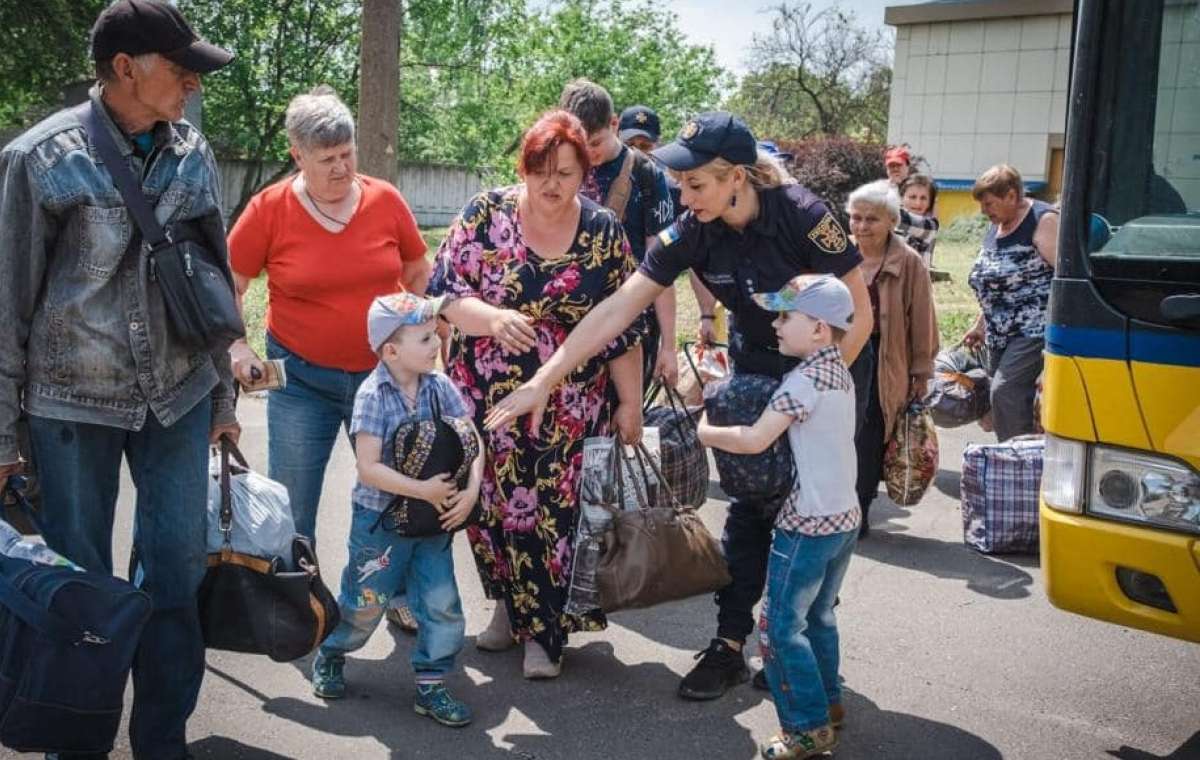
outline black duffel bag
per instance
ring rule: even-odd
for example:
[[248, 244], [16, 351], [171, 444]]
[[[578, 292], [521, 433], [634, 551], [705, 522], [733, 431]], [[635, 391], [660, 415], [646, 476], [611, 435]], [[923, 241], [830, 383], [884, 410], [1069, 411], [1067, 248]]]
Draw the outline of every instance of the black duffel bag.
[[0, 744], [19, 752], [75, 753], [106, 753], [111, 751], [120, 724], [126, 684], [140, 635], [151, 613], [151, 597], [125, 581], [108, 575], [81, 571], [73, 566], [50, 566], [0, 554]]
[[[795, 478], [795, 466], [788, 435], [781, 435], [763, 452], [751, 455], [733, 454], [714, 448], [713, 452], [722, 490], [732, 499], [757, 501], [763, 503], [765, 517], [772, 518], [793, 487]], [[706, 394], [705, 407], [709, 423], [719, 426], [753, 425], [768, 406], [772, 396], [781, 382], [769, 376], [736, 372]]]
[[[704, 408], [699, 406], [689, 411], [677, 390], [666, 384], [655, 383], [647, 395], [647, 401], [643, 411], [644, 426], [658, 428], [660, 459], [660, 469], [675, 502], [684, 507], [699, 507], [707, 500], [710, 474], [706, 448], [700, 443], [697, 430], [698, 419]], [[669, 493], [660, 489], [656, 507], [671, 507], [672, 503]], [[660, 386], [668, 404], [652, 406], [649, 401], [657, 396], [656, 386]]]
[[220, 527], [226, 538], [222, 551], [208, 554], [208, 569], [199, 589], [199, 614], [206, 646], [215, 649], [265, 655], [278, 662], [293, 661], [315, 650], [341, 621], [336, 600], [321, 580], [317, 559], [309, 539], [298, 534], [293, 540], [291, 558], [266, 558], [234, 552], [231, 545], [232, 505], [230, 455], [246, 468], [245, 460], [229, 440], [222, 437], [220, 482], [221, 496]]

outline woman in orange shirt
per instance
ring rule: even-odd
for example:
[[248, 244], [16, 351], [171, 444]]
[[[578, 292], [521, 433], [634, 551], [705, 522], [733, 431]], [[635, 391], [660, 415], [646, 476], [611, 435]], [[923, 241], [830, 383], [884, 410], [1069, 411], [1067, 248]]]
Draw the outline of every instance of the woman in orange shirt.
[[[408, 205], [393, 184], [357, 173], [354, 117], [330, 87], [323, 86], [291, 100], [285, 117], [290, 153], [300, 172], [262, 190], [251, 200], [229, 233], [231, 264], [240, 298], [256, 276], [267, 273], [267, 358], [284, 360], [288, 387], [268, 393], [269, 476], [287, 487], [298, 533], [315, 537], [316, 517], [327, 463], [340, 426], [348, 430], [356, 390], [378, 361], [367, 342], [366, 314], [374, 297], [403, 289], [423, 294], [430, 274], [425, 244]], [[262, 361], [244, 340], [231, 347], [234, 374], [248, 383], [254, 370], [263, 371]]]

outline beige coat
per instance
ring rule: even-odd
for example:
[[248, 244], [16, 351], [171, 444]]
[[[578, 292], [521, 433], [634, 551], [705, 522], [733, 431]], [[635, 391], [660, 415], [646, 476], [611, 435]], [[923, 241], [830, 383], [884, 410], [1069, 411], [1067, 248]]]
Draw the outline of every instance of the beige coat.
[[911, 377], [927, 381], [932, 377], [934, 360], [939, 348], [938, 330], [929, 272], [918, 253], [897, 236], [892, 233], [887, 253], [877, 279], [880, 303], [880, 348], [877, 364], [880, 404], [885, 420], [885, 442], [890, 439], [895, 421], [907, 403]]

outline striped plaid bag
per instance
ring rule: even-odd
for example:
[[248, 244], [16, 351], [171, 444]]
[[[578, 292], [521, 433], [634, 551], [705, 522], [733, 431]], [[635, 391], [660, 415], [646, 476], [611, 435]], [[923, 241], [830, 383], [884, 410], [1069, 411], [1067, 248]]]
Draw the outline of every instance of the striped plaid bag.
[[985, 553], [1037, 553], [1038, 547], [1039, 489], [1043, 463], [1044, 441], [1041, 436], [1021, 436], [1003, 443], [983, 445], [969, 444], [963, 452], [961, 488], [964, 542]]

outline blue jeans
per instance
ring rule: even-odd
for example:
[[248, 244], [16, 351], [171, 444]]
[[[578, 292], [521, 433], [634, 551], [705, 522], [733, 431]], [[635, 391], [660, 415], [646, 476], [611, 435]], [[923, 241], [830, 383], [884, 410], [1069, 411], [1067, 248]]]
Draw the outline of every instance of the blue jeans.
[[419, 625], [416, 644], [411, 652], [411, 665], [418, 676], [441, 676], [453, 669], [456, 657], [463, 647], [465, 623], [454, 573], [451, 534], [414, 539], [401, 536], [380, 526], [371, 532], [381, 513], [354, 504], [348, 546], [348, 563], [343, 572], [339, 600], [341, 622], [320, 647], [323, 655], [341, 655], [361, 648], [376, 629], [395, 589], [406, 588], [409, 605]]
[[767, 599], [760, 631], [764, 666], [781, 726], [785, 731], [800, 732], [829, 724], [829, 705], [841, 702], [839, 678], [839, 644], [834, 605], [856, 543], [858, 530], [817, 537], [776, 529], [771, 548], [768, 569]]
[[134, 546], [143, 588], [152, 598], [152, 613], [139, 642], [133, 665], [134, 698], [129, 733], [135, 759], [170, 760], [186, 757], [186, 723], [195, 706], [203, 674], [205, 653], [197, 608], [197, 593], [206, 569], [206, 518], [208, 437], [211, 420], [211, 402], [206, 398], [171, 426], [163, 428], [151, 413], [140, 431], [30, 416], [31, 439], [42, 491], [41, 526], [47, 545], [92, 572], [113, 573], [112, 534], [122, 456], [127, 458], [136, 491]]
[[284, 360], [287, 376], [287, 387], [268, 393], [268, 476], [287, 487], [297, 532], [315, 540], [315, 528], [325, 472], [340, 427], [349, 432], [355, 395], [360, 385], [370, 372], [351, 372], [313, 364], [293, 353], [267, 334], [267, 358]]

